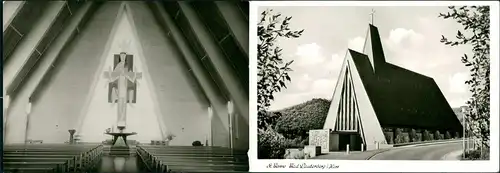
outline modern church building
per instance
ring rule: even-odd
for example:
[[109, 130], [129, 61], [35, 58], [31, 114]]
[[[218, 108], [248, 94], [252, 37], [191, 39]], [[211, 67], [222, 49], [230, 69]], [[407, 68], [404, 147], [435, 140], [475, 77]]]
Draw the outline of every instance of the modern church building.
[[433, 133], [438, 130], [441, 134], [448, 132], [453, 135], [462, 133], [462, 126], [433, 78], [412, 71], [386, 62], [379, 33], [377, 27], [370, 24], [366, 38], [363, 53], [358, 52], [349, 49], [346, 54], [325, 123], [323, 128], [330, 130], [330, 150], [345, 150], [348, 143], [351, 150], [360, 150], [363, 145], [367, 151], [379, 148], [390, 147], [387, 138], [384, 134], [394, 132], [399, 128], [407, 132], [412, 129], [420, 132], [427, 130]]
[[116, 130], [117, 106], [111, 98], [115, 94], [105, 75], [120, 61], [119, 54], [127, 54], [125, 65], [129, 72], [139, 72], [143, 76], [127, 86], [126, 131], [138, 133], [128, 139], [145, 143], [168, 140], [170, 146], [191, 146], [194, 141], [199, 141], [206, 146], [217, 146], [244, 150], [248, 150], [248, 7], [248, 2], [230, 1], [211, 2], [109, 1], [3, 1], [3, 56], [4, 144], [24, 143], [33, 140], [40, 140], [44, 143], [64, 143], [70, 140], [68, 130], [75, 130], [82, 143], [99, 143], [110, 138], [103, 132]]

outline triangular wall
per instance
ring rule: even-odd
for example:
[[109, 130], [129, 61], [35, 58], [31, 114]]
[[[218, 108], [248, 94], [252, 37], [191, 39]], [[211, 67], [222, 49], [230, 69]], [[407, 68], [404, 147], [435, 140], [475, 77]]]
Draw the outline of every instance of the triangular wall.
[[379, 122], [360, 77], [351, 55], [350, 50], [348, 50], [342, 68], [334, 93], [328, 114], [325, 122], [324, 129], [330, 129], [336, 131], [359, 131], [368, 150], [376, 148], [376, 143], [383, 144], [387, 144], [386, 140]]
[[109, 71], [113, 66], [115, 53], [123, 52], [133, 55], [134, 71], [138, 72], [142, 72], [143, 78], [138, 80], [136, 103], [127, 104], [126, 117], [126, 132], [136, 132], [141, 135], [130, 136], [129, 139], [144, 142], [151, 140], [161, 140], [164, 133], [162, 132], [160, 123], [163, 123], [159, 109], [158, 102], [154, 96], [154, 91], [151, 90], [151, 78], [149, 73], [147, 73], [147, 67], [144, 63], [144, 58], [139, 41], [134, 32], [134, 28], [131, 23], [131, 15], [125, 3], [123, 3], [117, 17], [116, 23], [111, 34], [106, 47], [102, 57], [102, 63], [99, 71], [97, 71], [94, 87], [90, 96], [89, 105], [82, 110], [86, 112], [81, 116], [85, 117], [83, 124], [77, 129], [80, 133], [82, 141], [89, 142], [98, 142], [111, 137], [103, 134], [104, 130], [111, 127], [113, 131], [118, 131], [114, 127], [116, 126], [118, 105], [108, 102], [108, 81], [103, 75], [105, 71]]
[[[137, 87], [137, 103], [128, 108], [127, 131], [139, 133], [129, 139], [136, 139], [143, 143], [152, 140], [162, 140], [166, 134], [176, 135], [169, 145], [191, 145], [193, 141], [204, 141], [209, 137], [215, 146], [228, 146], [232, 143], [235, 148], [248, 149], [248, 132], [247, 97], [242, 90], [234, 90], [243, 82], [223, 75], [234, 73], [238, 69], [227, 68], [235, 63], [220, 63], [227, 58], [244, 58], [243, 53], [233, 52], [234, 48], [227, 44], [238, 44], [231, 34], [222, 44], [217, 44], [219, 38], [213, 38], [208, 30], [213, 28], [206, 25], [206, 20], [200, 20], [200, 11], [194, 3], [162, 2], [149, 3], [141, 2], [110, 1], [104, 2], [87, 1], [79, 4], [71, 3], [62, 9], [66, 15], [57, 15], [56, 21], [66, 21], [61, 25], [55, 25], [45, 32], [25, 33], [37, 36], [51, 35], [48, 39], [56, 38], [49, 43], [39, 45], [45, 49], [39, 57], [31, 58], [20, 69], [28, 73], [25, 78], [21, 74], [15, 77], [16, 82], [22, 81], [21, 85], [8, 93], [12, 98], [6, 113], [6, 143], [22, 143], [26, 139], [41, 140], [45, 143], [60, 143], [69, 141], [68, 130], [75, 129], [82, 142], [99, 142], [110, 137], [103, 134], [107, 128], [113, 127], [116, 122], [116, 107], [108, 102], [108, 87], [102, 73], [110, 68], [114, 55], [122, 51], [116, 48], [122, 40], [130, 40], [131, 44], [126, 52], [133, 55], [135, 70], [144, 74]], [[235, 113], [230, 124], [226, 102], [234, 99]], [[38, 22], [33, 22], [33, 27], [38, 27], [37, 23], [52, 23], [42, 17], [35, 17]], [[215, 15], [219, 20], [207, 23], [230, 21], [229, 17], [223, 17]], [[207, 110], [210, 105], [213, 109], [211, 119]], [[182, 6], [181, 11], [176, 11], [175, 5]], [[57, 12], [53, 10], [44, 10], [47, 14]], [[19, 19], [27, 18], [27, 15], [19, 15]], [[204, 55], [200, 53], [202, 49], [207, 49]], [[212, 8], [213, 13], [219, 11]], [[229, 6], [223, 6], [228, 11]], [[34, 41], [29, 39], [20, 41]], [[226, 90], [229, 85], [230, 92]]]
[[[176, 136], [169, 144], [174, 145], [190, 145], [194, 140], [204, 141], [210, 134], [209, 126], [210, 122], [207, 110], [208, 102], [198, 95], [204, 94], [200, 87], [189, 73], [190, 68], [182, 62], [183, 58], [174, 42], [170, 41], [168, 35], [158, 24], [150, 9], [142, 2], [117, 2], [109, 1], [101, 5], [88, 20], [87, 24], [80, 26], [79, 30], [70, 43], [65, 45], [52, 67], [50, 77], [43, 81], [36, 100], [32, 105], [32, 109], [29, 118], [30, 124], [26, 130], [26, 107], [30, 93], [22, 94], [23, 88], [17, 98], [12, 100], [9, 109], [8, 130], [6, 140], [12, 143], [19, 143], [24, 141], [24, 135], [28, 134], [28, 139], [42, 140], [46, 143], [61, 143], [69, 140], [68, 129], [76, 129], [81, 136], [83, 142], [99, 142], [110, 138], [103, 134], [105, 130], [113, 125], [116, 119], [116, 108], [107, 103], [107, 86], [102, 73], [109, 69], [114, 54], [121, 52], [116, 47], [120, 39], [127, 38], [131, 40], [130, 52], [134, 55], [134, 63], [138, 71], [143, 73], [143, 78], [139, 80], [137, 95], [137, 103], [128, 110], [127, 130], [139, 133], [134, 138], [144, 143], [153, 140], [162, 140], [162, 135], [170, 133]], [[126, 17], [129, 23], [122, 26], [116, 24]], [[118, 34], [125, 30], [125, 36], [110, 38], [110, 35]], [[39, 62], [46, 62], [46, 58], [42, 57]], [[122, 10], [126, 5], [127, 11]], [[220, 126], [212, 129], [224, 128]]]

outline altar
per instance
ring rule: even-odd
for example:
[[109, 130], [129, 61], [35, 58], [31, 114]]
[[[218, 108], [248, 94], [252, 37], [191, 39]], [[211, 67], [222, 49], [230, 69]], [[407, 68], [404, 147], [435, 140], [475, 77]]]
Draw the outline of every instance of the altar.
[[115, 56], [115, 63], [112, 71], [108, 71], [103, 74], [109, 81], [109, 94], [108, 99], [111, 104], [117, 104], [117, 117], [116, 128], [118, 132], [107, 130], [104, 134], [113, 136], [111, 147], [111, 152], [115, 151], [122, 153], [128, 153], [129, 146], [127, 142], [127, 137], [132, 135], [136, 135], [136, 132], [125, 132], [126, 126], [126, 116], [127, 108], [128, 104], [132, 104], [135, 103], [135, 94], [129, 94], [131, 93], [135, 93], [136, 89], [136, 80], [142, 78], [142, 73], [133, 71], [133, 62], [132, 55], [128, 55], [126, 52], [122, 52]]

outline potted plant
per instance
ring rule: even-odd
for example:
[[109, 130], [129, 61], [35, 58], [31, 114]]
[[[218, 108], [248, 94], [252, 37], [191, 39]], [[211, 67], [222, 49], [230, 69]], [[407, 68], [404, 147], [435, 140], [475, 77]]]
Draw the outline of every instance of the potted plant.
[[166, 145], [169, 146], [169, 142], [173, 140], [173, 139], [177, 136], [171, 133], [167, 134], [168, 135], [164, 138], [166, 139], [164, 140]]

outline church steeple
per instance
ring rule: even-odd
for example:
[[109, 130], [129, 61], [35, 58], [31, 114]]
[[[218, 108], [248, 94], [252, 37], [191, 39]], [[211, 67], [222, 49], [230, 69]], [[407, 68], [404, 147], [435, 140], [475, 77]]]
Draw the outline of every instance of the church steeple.
[[370, 13], [371, 19], [371, 25], [370, 23], [368, 29], [363, 50], [363, 53], [368, 56], [374, 72], [375, 72], [377, 67], [379, 67], [385, 63], [385, 58], [379, 33], [377, 28], [373, 24], [373, 16], [375, 11], [374, 10]]

